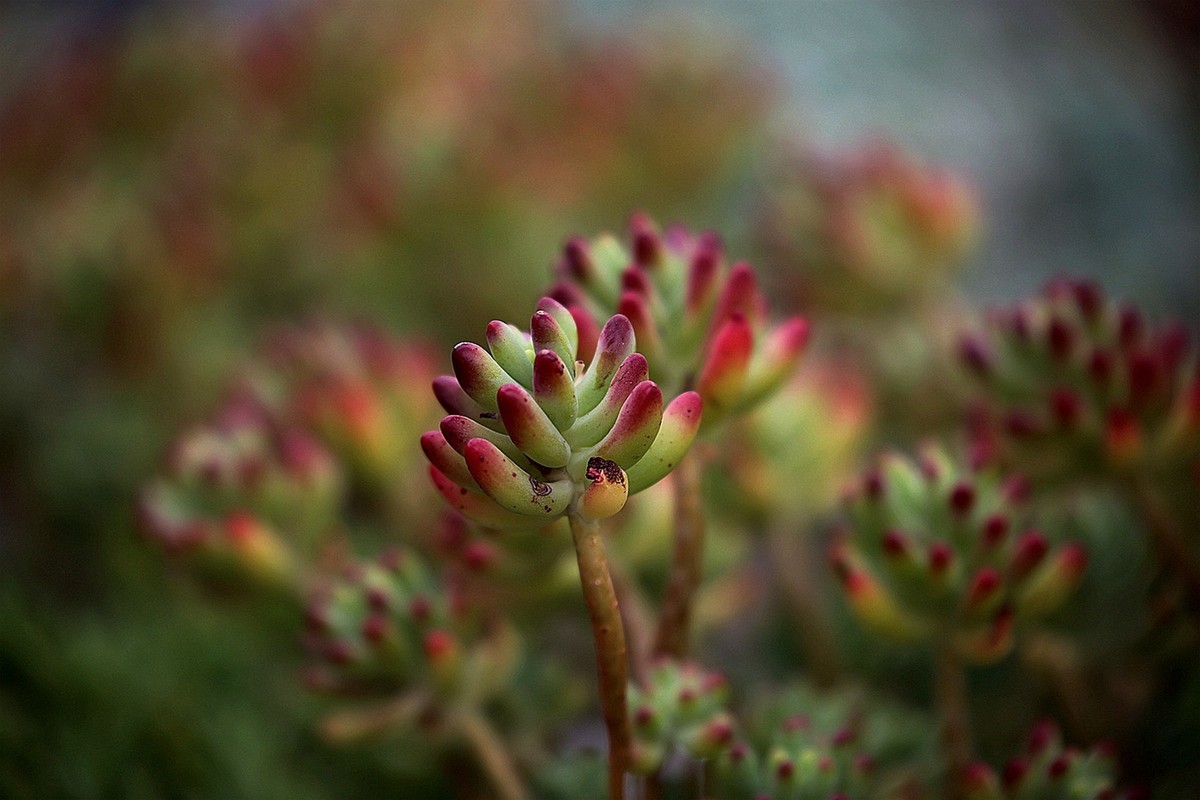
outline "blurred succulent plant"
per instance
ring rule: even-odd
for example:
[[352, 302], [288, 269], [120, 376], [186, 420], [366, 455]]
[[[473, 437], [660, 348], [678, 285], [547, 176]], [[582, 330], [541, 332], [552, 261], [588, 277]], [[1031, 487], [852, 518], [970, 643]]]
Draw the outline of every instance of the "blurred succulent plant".
[[634, 773], [649, 775], [660, 769], [665, 759], [676, 749], [696, 759], [705, 760], [716, 757], [731, 743], [734, 732], [733, 719], [725, 709], [728, 698], [728, 684], [723, 675], [707, 671], [694, 664], [661, 660], [653, 665], [644, 686], [631, 685], [628, 698], [630, 719], [633, 733], [631, 768]]
[[316, 688], [361, 694], [365, 689], [383, 693], [416, 687], [442, 702], [467, 699], [477, 705], [506, 685], [516, 665], [518, 650], [511, 629], [487, 640], [424, 563], [411, 550], [391, 549], [372, 562], [354, 564], [344, 569], [340, 577], [317, 589], [310, 600], [305, 620], [309, 647], [321, 664], [309, 677]]
[[921, 798], [929, 793], [922, 780], [932, 743], [927, 721], [914, 712], [870, 698], [855, 689], [819, 694], [801, 686], [782, 694], [755, 720], [753, 742], [737, 741], [717, 759], [714, 772], [717, 797], [727, 800], [816, 800], [874, 798]]
[[926, 167], [889, 142], [874, 142], [840, 158], [807, 153], [794, 158], [767, 195], [760, 236], [771, 257], [790, 270], [797, 303], [828, 311], [864, 313], [889, 313], [908, 307], [944, 286], [968, 256], [976, 237], [979, 213], [973, 191], [961, 179], [943, 169]]
[[434, 354], [423, 344], [394, 337], [377, 328], [321, 323], [282, 329], [269, 337], [263, 349], [263, 365], [250, 376], [255, 388], [278, 413], [317, 435], [369, 485], [379, 487], [418, 470], [419, 451], [416, 442], [420, 432], [436, 419], [436, 403], [426, 388], [436, 374]]
[[[868, 383], [849, 364], [828, 360], [809, 360], [804, 372], [790, 381], [759, 409], [738, 424], [741, 435], [733, 438], [721, 454], [738, 498], [724, 508], [732, 506], [737, 514], [773, 518], [795, 529], [835, 507], [841, 491], [856, 469], [874, 421], [874, 403]], [[728, 491], [727, 479], [713, 489]]]
[[955, 463], [942, 448], [926, 447], [916, 464], [894, 453], [882, 456], [877, 467], [863, 477], [849, 498], [850, 525], [831, 549], [831, 558], [851, 608], [867, 627], [903, 641], [950, 637], [961, 657], [980, 662], [995, 661], [1012, 647], [1014, 625], [1018, 619], [1042, 616], [1062, 604], [1077, 584], [1086, 565], [1086, 553], [1079, 543], [1054, 544], [1044, 532], [1024, 526], [1026, 482], [1018, 476], [1002, 479], [992, 470], [972, 470]]
[[616, 311], [629, 319], [652, 372], [671, 393], [695, 388], [704, 400], [706, 426], [760, 403], [787, 380], [808, 339], [808, 322], [796, 316], [774, 327], [767, 324], [767, 302], [758, 287], [755, 271], [743, 262], [727, 267], [721, 239], [711, 231], [698, 234], [676, 225], [662, 233], [645, 214], [636, 214], [630, 220], [631, 249], [627, 250], [608, 233], [590, 241], [578, 236], [568, 241], [557, 268], [560, 280], [551, 295], [570, 308], [583, 308], [600, 317]]
[[[391, 549], [372, 562], [352, 564], [313, 594], [306, 614], [306, 645], [319, 661], [306, 676], [311, 689], [356, 697], [356, 705], [333, 710], [323, 722], [322, 731], [329, 740], [345, 744], [387, 733], [420, 732], [425, 741], [444, 751], [466, 744], [503, 800], [519, 800], [528, 796], [509, 750], [486, 716], [486, 704], [509, 688], [522, 653], [515, 629], [503, 620], [492, 620], [486, 628], [455, 599], [411, 550]], [[364, 695], [379, 698], [371, 704], [362, 705]]]
[[343, 480], [338, 464], [319, 443], [300, 430], [275, 426], [255, 402], [234, 400], [213, 424], [192, 430], [179, 438], [168, 455], [165, 474], [147, 487], [139, 504], [144, 531], [169, 549], [200, 552], [213, 564], [234, 565], [248, 573], [278, 581], [293, 582], [336, 525]]
[[1115, 782], [1115, 761], [1110, 747], [1100, 746], [1086, 751], [1064, 745], [1060, 731], [1052, 721], [1046, 720], [1037, 724], [1031, 732], [1024, 752], [1008, 761], [998, 775], [982, 761], [974, 764], [964, 780], [966, 800], [1017, 800], [1021, 798], [1041, 798], [1045, 800], [1115, 800], [1135, 797], [1134, 793], [1120, 789]]
[[1176, 323], [1152, 328], [1134, 306], [1114, 304], [1093, 282], [1062, 279], [1049, 283], [1041, 294], [989, 315], [985, 329], [962, 338], [959, 357], [986, 393], [981, 398], [977, 424], [982, 446], [995, 447], [1026, 472], [1055, 481], [1107, 473], [1125, 474], [1144, 472], [1191, 474], [1193, 489], [1200, 466], [1200, 362], [1184, 328]]

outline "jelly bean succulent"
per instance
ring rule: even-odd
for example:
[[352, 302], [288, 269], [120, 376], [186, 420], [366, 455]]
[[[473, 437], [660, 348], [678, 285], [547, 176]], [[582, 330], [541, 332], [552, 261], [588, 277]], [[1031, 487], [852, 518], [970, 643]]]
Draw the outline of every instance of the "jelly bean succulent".
[[629, 319], [653, 374], [669, 392], [695, 388], [704, 399], [706, 427], [755, 405], [773, 393], [790, 375], [808, 339], [808, 322], [795, 316], [774, 327], [767, 322], [767, 302], [759, 288], [755, 271], [744, 261], [728, 266], [720, 237], [710, 231], [698, 234], [676, 225], [661, 233], [649, 218], [639, 213], [631, 218], [629, 250], [608, 233], [590, 241], [578, 236], [568, 241], [557, 267], [560, 280], [551, 294], [570, 308], [584, 309], [598, 316], [616, 312]]
[[1021, 477], [1003, 478], [992, 469], [972, 470], [954, 462], [944, 450], [930, 446], [915, 463], [895, 453], [882, 456], [877, 467], [863, 476], [848, 499], [850, 524], [832, 548], [831, 557], [848, 602], [861, 621], [875, 631], [904, 641], [946, 638], [963, 658], [983, 663], [1004, 656], [1012, 646], [1015, 621], [1024, 618], [1036, 618], [1056, 609], [1070, 596], [1086, 565], [1086, 553], [1079, 543], [1054, 544], [1044, 532], [1026, 525], [1023, 497], [1027, 485]]
[[304, 566], [312, 561], [334, 527], [342, 493], [343, 477], [337, 463], [320, 444], [300, 429], [276, 427], [256, 402], [235, 398], [212, 424], [200, 426], [182, 435], [171, 448], [163, 475], [144, 489], [139, 508], [144, 530], [168, 549], [202, 554], [211, 565], [235, 566], [242, 574], [292, 584]]
[[629, 761], [630, 733], [626, 707], [627, 659], [624, 629], [598, 523], [622, 510], [628, 497], [665, 477], [684, 457], [701, 424], [701, 398], [695, 391], [684, 392], [664, 407], [663, 392], [648, 377], [648, 362], [636, 349], [635, 333], [629, 319], [619, 313], [608, 319], [593, 341], [589, 332], [598, 326], [582, 308], [569, 309], [551, 298], [542, 298], [526, 332], [501, 321], [492, 321], [487, 330], [488, 350], [474, 343], [460, 343], [453, 350], [454, 375], [435, 379], [433, 390], [448, 413], [438, 429], [421, 437], [434, 484], [452, 507], [481, 526], [502, 530], [539, 528], [566, 516], [571, 524], [581, 584], [593, 626], [601, 701], [609, 741], [609, 792], [611, 798], [622, 798]]
[[1047, 800], [1115, 800], [1134, 797], [1135, 793], [1119, 788], [1115, 780], [1115, 762], [1110, 746], [1101, 746], [1087, 750], [1064, 745], [1060, 731], [1054, 722], [1046, 720], [1038, 723], [1030, 733], [1024, 752], [1008, 761], [998, 775], [982, 761], [973, 765], [964, 779], [966, 800], [1017, 800], [1021, 798], [1043, 798]]
[[717, 756], [731, 743], [734, 731], [732, 716], [724, 709], [728, 701], [729, 686], [724, 676], [703, 669], [692, 663], [680, 663], [670, 660], [661, 660], [653, 665], [644, 686], [630, 686], [628, 703], [633, 735], [631, 768], [636, 774], [649, 775], [660, 769], [665, 759], [677, 750], [693, 758], [704, 760]]
[[770, 708], [754, 718], [751, 738], [734, 742], [715, 762], [716, 797], [726, 800], [785, 800], [846, 798], [921, 797], [927, 795], [919, 765], [928, 757], [931, 741], [926, 720], [917, 713], [852, 689], [820, 694], [799, 686], [774, 699]]
[[341, 574], [314, 591], [306, 613], [307, 645], [319, 662], [309, 677], [319, 688], [357, 694], [382, 693], [414, 688], [434, 701], [461, 700], [465, 694], [476, 705], [505, 684], [515, 666], [516, 646], [492, 647], [462, 607], [414, 552], [404, 549], [390, 549], [373, 561], [348, 565]]
[[986, 393], [980, 398], [980, 433], [1030, 474], [1058, 480], [1107, 473], [1194, 471], [1200, 463], [1200, 363], [1182, 325], [1151, 326], [1135, 306], [1115, 304], [1093, 282], [1064, 279], [1049, 283], [1042, 293], [1010, 308], [991, 311], [984, 329], [964, 336], [960, 344], [960, 359]]
[[649, 377], [647, 360], [635, 350], [635, 335], [628, 318], [618, 314], [609, 319], [599, 333], [592, 354], [581, 350], [580, 316], [551, 298], [542, 298], [526, 332], [498, 320], [488, 325], [488, 350], [471, 342], [453, 348], [454, 375], [437, 378], [433, 389], [449, 415], [442, 420], [440, 430], [427, 432], [421, 439], [434, 483], [451, 506], [482, 526], [501, 530], [538, 528], [568, 514], [595, 521], [610, 517], [622, 509], [628, 497], [662, 479], [686, 454], [701, 422], [701, 400], [695, 392], [685, 392], [664, 405], [663, 392]]
[[941, 290], [962, 265], [974, 244], [978, 223], [977, 202], [969, 185], [945, 169], [924, 165], [889, 142], [874, 142], [839, 157], [805, 151], [778, 172], [783, 176], [768, 191], [760, 231], [763, 247], [795, 275], [792, 285], [800, 302], [830, 311], [861, 313], [888, 313], [914, 305]]
[[994, 470], [965, 468], [931, 445], [916, 463], [894, 454], [883, 455], [877, 468], [867, 473], [848, 499], [850, 526], [831, 548], [831, 560], [850, 606], [858, 618], [875, 631], [897, 639], [923, 642], [933, 650], [935, 694], [940, 715], [945, 765], [952, 786], [970, 766], [972, 748], [963, 661], [992, 663], [1012, 649], [1017, 620], [1040, 617], [1062, 605], [1078, 584], [1087, 561], [1083, 547], [1074, 541], [1054, 546], [1042, 531], [1025, 527], [1020, 505], [1028, 488], [1023, 478], [1002, 479]]

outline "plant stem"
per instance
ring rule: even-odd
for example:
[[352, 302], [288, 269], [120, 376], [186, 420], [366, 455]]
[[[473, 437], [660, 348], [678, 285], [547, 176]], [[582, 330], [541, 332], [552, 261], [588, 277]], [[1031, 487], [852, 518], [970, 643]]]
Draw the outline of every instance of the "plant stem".
[[799, 634], [813, 682], [820, 688], [830, 688], [839, 681], [841, 670], [839, 650], [830, 622], [829, 610], [819, 590], [819, 579], [812, 568], [810, 539], [802, 534], [787, 533], [775, 526], [767, 534], [771, 565], [790, 608], [792, 618]]
[[1177, 574], [1183, 584], [1193, 611], [1200, 611], [1200, 563], [1181, 528], [1176, 521], [1157, 487], [1143, 476], [1133, 483], [1133, 498], [1146, 520], [1151, 539], [1165, 568]]
[[647, 681], [653, 634], [652, 616], [645, 599], [634, 579], [630, 577], [625, 566], [620, 559], [614, 557], [609, 563], [609, 572], [620, 606], [626, 634], [631, 674], [634, 682], [641, 684]]
[[947, 768], [945, 787], [945, 797], [949, 800], [958, 800], [962, 795], [962, 778], [972, 759], [972, 745], [965, 673], [961, 660], [955, 648], [951, 635], [947, 633], [938, 640], [935, 656], [935, 701], [939, 718], [942, 749]]
[[689, 631], [695, 595], [700, 582], [703, 562], [704, 534], [704, 520], [701, 505], [701, 464], [695, 453], [689, 453], [680, 462], [673, 474], [674, 481], [675, 513], [672, 561], [653, 651], [654, 655], [681, 658], [685, 657], [689, 648]]
[[487, 775], [502, 800], [527, 800], [528, 795], [521, 779], [504, 744], [487, 720], [475, 712], [466, 712], [459, 720], [460, 730], [471, 746], [483, 770]]
[[393, 730], [414, 725], [431, 703], [429, 696], [422, 691], [412, 691], [380, 704], [362, 708], [345, 710], [330, 714], [320, 722], [319, 731], [326, 741], [334, 743], [355, 742], [385, 734]]
[[600, 701], [608, 738], [609, 800], [623, 800], [631, 736], [630, 732], [626, 698], [628, 678], [627, 649], [620, 609], [609, 572], [599, 523], [572, 515], [570, 520], [583, 592], [592, 625], [597, 664]]

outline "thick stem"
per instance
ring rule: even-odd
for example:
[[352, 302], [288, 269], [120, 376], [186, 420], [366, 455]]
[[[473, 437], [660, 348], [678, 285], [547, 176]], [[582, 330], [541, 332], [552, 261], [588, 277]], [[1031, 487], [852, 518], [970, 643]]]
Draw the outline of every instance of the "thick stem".
[[819, 590], [819, 579], [812, 567], [813, 561], [810, 557], [810, 543], [807, 538], [784, 532], [777, 527], [770, 530], [767, 535], [771, 566], [782, 589], [802, 644], [806, 661], [815, 684], [822, 688], [832, 687], [840, 680], [841, 669], [839, 648], [830, 621], [830, 612]]
[[606, 555], [599, 524], [573, 515], [570, 519], [582, 587], [592, 626], [596, 654], [600, 700], [608, 738], [609, 800], [623, 800], [631, 736], [630, 732], [626, 698], [628, 679], [627, 649], [620, 609], [608, 569]]
[[487, 720], [476, 713], [468, 712], [459, 719], [460, 730], [471, 746], [481, 767], [488, 777], [502, 800], [527, 800], [528, 794], [504, 744]]
[[1182, 528], [1177, 522], [1168, 505], [1157, 488], [1146, 478], [1137, 478], [1133, 485], [1133, 496], [1146, 521], [1152, 542], [1165, 569], [1176, 574], [1182, 582], [1188, 597], [1190, 607], [1194, 613], [1200, 612], [1200, 563]]
[[689, 647], [689, 631], [695, 596], [700, 582], [703, 562], [704, 534], [704, 520], [701, 504], [701, 464], [696, 453], [689, 453], [680, 462], [673, 474], [674, 481], [675, 511], [672, 561], [654, 646], [654, 655], [681, 658], [686, 657]]
[[945, 786], [945, 797], [949, 800], [959, 800], [963, 795], [962, 779], [972, 760], [972, 744], [965, 672], [951, 636], [947, 634], [939, 639], [935, 656], [935, 701], [939, 719], [942, 749], [947, 768]]

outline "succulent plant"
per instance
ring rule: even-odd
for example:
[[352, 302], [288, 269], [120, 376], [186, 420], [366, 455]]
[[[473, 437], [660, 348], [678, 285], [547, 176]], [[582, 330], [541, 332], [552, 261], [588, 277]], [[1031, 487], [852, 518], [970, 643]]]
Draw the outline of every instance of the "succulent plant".
[[922, 780], [921, 761], [927, 760], [932, 742], [927, 721], [916, 713], [869, 697], [855, 689], [819, 694], [802, 686], [781, 694], [755, 722], [752, 741], [737, 740], [716, 760], [714, 772], [717, 796], [725, 800], [814, 800], [921, 797], [928, 795]]
[[697, 433], [701, 418], [701, 400], [695, 392], [685, 392], [664, 405], [663, 392], [648, 377], [647, 360], [636, 351], [633, 327], [625, 316], [613, 315], [598, 334], [592, 355], [583, 348], [590, 318], [543, 297], [526, 333], [500, 320], [488, 325], [488, 350], [472, 343], [461, 343], [453, 350], [454, 375], [436, 379], [433, 390], [450, 415], [441, 420], [440, 430], [427, 432], [421, 440], [435, 485], [451, 506], [482, 526], [501, 530], [538, 528], [568, 514], [599, 521], [620, 512], [627, 497], [657, 482], [679, 463]]
[[1086, 553], [1079, 543], [1054, 544], [1044, 532], [1025, 526], [1023, 503], [1027, 485], [1021, 477], [1002, 478], [992, 469], [971, 470], [955, 463], [944, 450], [930, 446], [915, 463], [895, 454], [887, 454], [861, 479], [848, 499], [850, 525], [832, 548], [831, 559], [850, 606], [862, 622], [877, 632], [903, 640], [950, 639], [961, 657], [984, 663], [1004, 656], [1012, 646], [1015, 622], [1023, 618], [1035, 618], [1054, 610], [1068, 598], [1086, 566]]
[[697, 234], [676, 225], [661, 233], [648, 217], [639, 213], [630, 219], [630, 251], [607, 233], [590, 242], [580, 236], [568, 240], [557, 268], [560, 280], [551, 295], [571, 309], [584, 309], [600, 317], [615, 312], [629, 318], [652, 373], [669, 392], [695, 388], [704, 399], [706, 426], [751, 407], [765, 399], [789, 377], [808, 339], [808, 322], [796, 316], [774, 327], [767, 324], [767, 302], [759, 289], [755, 271], [744, 261], [727, 267], [722, 242], [713, 231]]
[[376, 488], [415, 472], [420, 455], [415, 441], [423, 429], [436, 418], [436, 404], [426, 388], [436, 374], [435, 359], [430, 349], [421, 343], [398, 338], [372, 327], [313, 323], [305, 326], [284, 328], [270, 333], [262, 350], [261, 363], [252, 367], [250, 380], [258, 395], [281, 417], [312, 432], [349, 465], [364, 482]]
[[782, 520], [792, 529], [836, 507], [842, 488], [856, 470], [874, 418], [874, 401], [865, 378], [857, 374], [851, 365], [832, 360], [809, 360], [803, 373], [793, 378], [773, 397], [738, 424], [740, 433], [721, 452], [727, 475], [714, 490], [728, 492], [730, 479], [737, 497], [716, 512], [731, 508], [737, 513]]
[[889, 142], [873, 142], [839, 158], [805, 152], [779, 171], [784, 176], [768, 190], [760, 233], [765, 247], [777, 261], [792, 270], [796, 302], [826, 310], [865, 313], [889, 312], [910, 305], [944, 285], [964, 260], [973, 245], [978, 224], [977, 203], [969, 186], [945, 169], [924, 166]]
[[1043, 720], [1032, 729], [1024, 753], [1009, 760], [998, 775], [982, 761], [971, 766], [964, 782], [966, 800], [1021, 800], [1025, 798], [1038, 798], [1044, 800], [1115, 800], [1134, 797], [1134, 793], [1120, 789], [1115, 782], [1115, 760], [1110, 746], [1100, 746], [1086, 751], [1064, 745], [1060, 731], [1051, 720]]
[[1030, 474], [1061, 480], [1106, 473], [1127, 474], [1148, 471], [1191, 475], [1192, 492], [1200, 469], [1200, 362], [1184, 328], [1176, 323], [1153, 328], [1134, 306], [1112, 303], [1093, 282], [1062, 279], [1049, 283], [1041, 294], [989, 315], [984, 329], [966, 336], [960, 342], [960, 359], [982, 388], [976, 425], [982, 447], [995, 448]]
[[631, 685], [628, 700], [633, 738], [631, 752], [631, 771], [647, 776], [658, 770], [669, 755], [677, 748], [694, 758], [704, 760], [716, 757], [731, 743], [734, 732], [733, 719], [725, 709], [728, 698], [728, 683], [721, 674], [707, 671], [691, 663], [681, 663], [664, 659], [653, 665], [644, 686]]
[[485, 638], [426, 565], [410, 550], [393, 548], [371, 562], [351, 564], [339, 576], [313, 592], [306, 614], [307, 647], [318, 657], [319, 666], [309, 677], [319, 688], [360, 693], [367, 689], [382, 693], [417, 687], [444, 701], [468, 695], [476, 705], [501, 688], [512, 674], [517, 654], [514, 641], [499, 647]]
[[214, 423], [182, 434], [167, 457], [166, 473], [144, 489], [139, 508], [144, 531], [170, 550], [199, 552], [215, 563], [231, 564], [255, 574], [277, 580], [293, 580], [296, 569], [316, 556], [316, 550], [334, 526], [344, 480], [336, 462], [319, 443], [302, 431], [274, 426], [261, 408], [254, 401], [233, 399]]
[[629, 728], [626, 705], [627, 658], [624, 628], [597, 522], [619, 513], [629, 496], [664, 478], [684, 457], [700, 427], [702, 402], [696, 391], [684, 392], [665, 406], [662, 391], [648, 377], [647, 360], [635, 350], [635, 333], [630, 321], [620, 313], [608, 319], [591, 344], [596, 322], [581, 307], [570, 310], [550, 297], [540, 300], [528, 333], [499, 320], [488, 325], [488, 350], [472, 343], [461, 343], [453, 350], [454, 375], [434, 380], [434, 393], [450, 415], [421, 439], [434, 484], [452, 507], [481, 526], [500, 530], [540, 528], [564, 516], [570, 521], [581, 585], [589, 611], [596, 648], [600, 697], [609, 743], [609, 794], [615, 800], [622, 798], [629, 761]]

